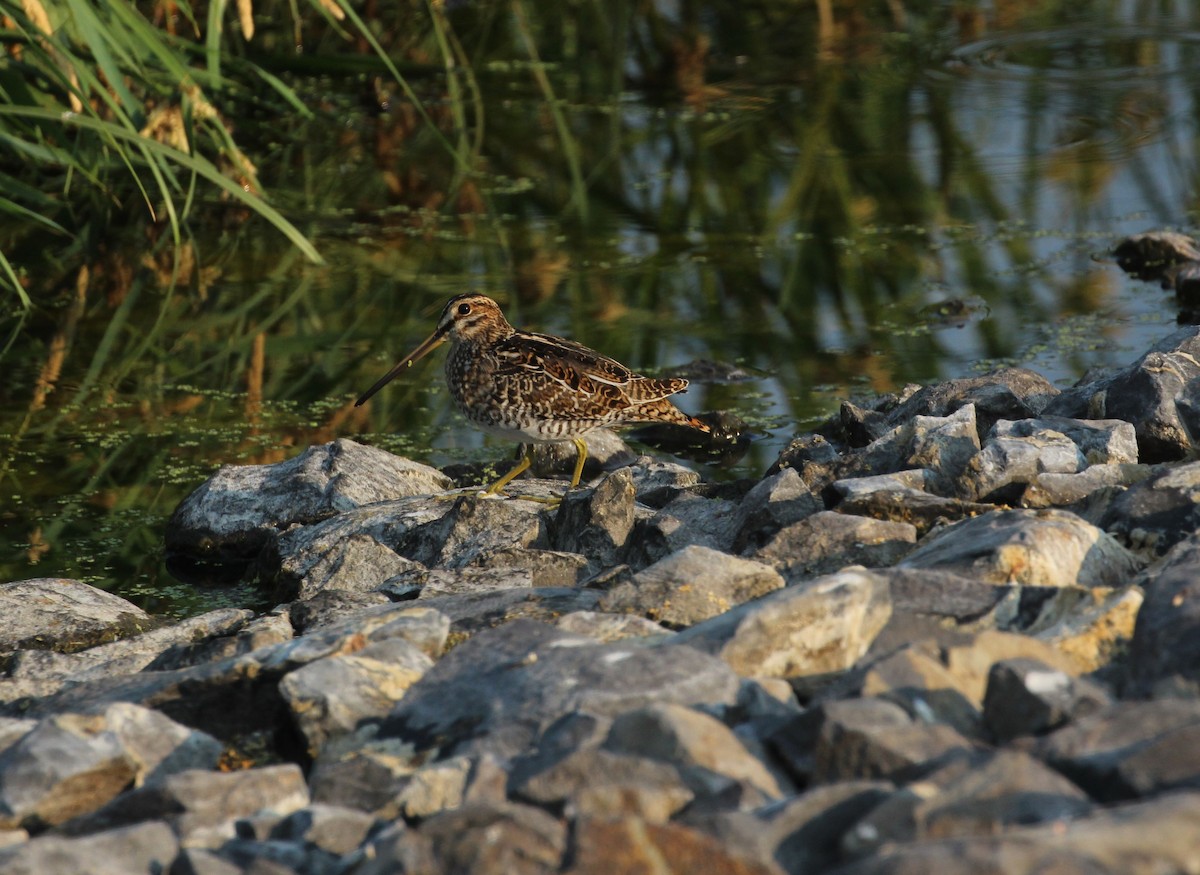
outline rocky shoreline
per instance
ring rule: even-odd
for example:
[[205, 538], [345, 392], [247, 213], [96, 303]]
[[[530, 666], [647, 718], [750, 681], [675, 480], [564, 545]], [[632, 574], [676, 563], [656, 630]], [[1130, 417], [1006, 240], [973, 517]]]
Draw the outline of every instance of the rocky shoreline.
[[[122, 599], [73, 580], [30, 580], [0, 585], [6, 620], [0, 635], [0, 872], [222, 873], [818, 873], [1200, 872], [1200, 461], [1200, 329], [1176, 331], [1132, 364], [1061, 392], [1030, 370], [1013, 369], [850, 404], [817, 432], [797, 436], [760, 481], [712, 485], [682, 465], [642, 456], [597, 476], [554, 508], [540, 501], [482, 499], [429, 467], [342, 439], [273, 466], [223, 468], [178, 508], [166, 532], [167, 548], [193, 561], [250, 566], [279, 605], [266, 613], [228, 609], [165, 625]], [[532, 478], [510, 490], [537, 498], [559, 493], [562, 482]], [[593, 454], [614, 463], [628, 448], [610, 436], [594, 443]]]

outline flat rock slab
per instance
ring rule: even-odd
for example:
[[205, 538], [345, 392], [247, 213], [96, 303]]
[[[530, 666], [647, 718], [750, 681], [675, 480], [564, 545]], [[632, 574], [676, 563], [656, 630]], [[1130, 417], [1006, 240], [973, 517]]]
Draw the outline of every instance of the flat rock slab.
[[440, 813], [425, 821], [418, 830], [400, 828], [384, 834], [373, 844], [368, 859], [354, 870], [354, 875], [391, 875], [412, 870], [411, 861], [418, 860], [423, 864], [418, 871], [456, 873], [504, 873], [514, 875], [548, 875], [559, 871], [567, 840], [565, 824], [541, 809], [531, 806], [506, 803], [476, 803]]
[[513, 772], [511, 793], [516, 799], [546, 806], [564, 806], [571, 816], [619, 817], [633, 815], [652, 823], [665, 823], [693, 800], [695, 795], [685, 782], [678, 769], [669, 763], [659, 760], [600, 749], [583, 747], [556, 761]]
[[822, 511], [783, 528], [761, 547], [747, 557], [773, 566], [790, 582], [832, 573], [850, 565], [890, 566], [912, 551], [917, 539], [917, 529], [912, 525], [826, 511]]
[[899, 564], [904, 568], [937, 569], [998, 584], [1018, 583], [1052, 587], [1123, 587], [1129, 585], [1141, 564], [1137, 558], [1102, 530], [1065, 511], [1008, 510], [998, 511], [951, 525], [930, 535]]
[[661, 650], [683, 645], [718, 656], [741, 676], [788, 678], [841, 671], [851, 666], [865, 653], [892, 613], [887, 580], [864, 569], [848, 569], [837, 574], [782, 589], [688, 628], [659, 645]]
[[48, 875], [52, 873], [87, 873], [91, 875], [127, 875], [168, 871], [179, 850], [179, 842], [172, 828], [162, 821], [151, 821], [126, 828], [78, 838], [65, 838], [60, 835], [44, 835], [21, 845], [0, 849], [0, 870], [9, 875]]
[[616, 873], [655, 872], [664, 875], [684, 875], [688, 873], [729, 873], [733, 875], [783, 875], [783, 871], [773, 862], [744, 857], [723, 847], [717, 840], [696, 830], [677, 824], [652, 824], [633, 816], [620, 819], [584, 818], [576, 826], [574, 861], [564, 872], [568, 875], [612, 875]]
[[1151, 796], [1172, 789], [1194, 787], [1200, 782], [1200, 701], [1163, 699], [1155, 701], [1136, 701], [1120, 702], [1084, 717], [1039, 740], [1033, 751], [1042, 759], [1074, 781], [1099, 800], [1109, 802]]
[[420, 751], [436, 747], [445, 752], [486, 752], [507, 758], [524, 750], [551, 722], [574, 710], [583, 710], [597, 714], [614, 714], [653, 702], [696, 704], [733, 703], [740, 681], [724, 662], [686, 647], [664, 650], [617, 643], [604, 645], [529, 620], [514, 620], [499, 628], [481, 632], [446, 655], [411, 688], [380, 727], [379, 737], [400, 739]]
[[0, 652], [28, 648], [76, 651], [145, 631], [157, 622], [144, 611], [125, 599], [76, 580], [60, 578], [40, 578], [0, 584], [0, 614], [5, 618], [0, 627]]
[[781, 798], [784, 794], [779, 781], [768, 769], [763, 761], [752, 754], [734, 732], [714, 717], [677, 704], [656, 704], [629, 711], [615, 718], [604, 745], [606, 750], [663, 761], [675, 766], [697, 796], [716, 795], [733, 783], [744, 782], [755, 791], [765, 796], [765, 801]]
[[451, 486], [449, 478], [432, 468], [344, 438], [332, 443], [311, 447], [295, 458], [271, 465], [224, 466], [179, 505], [166, 525], [166, 549], [200, 560], [231, 561], [251, 559], [280, 532], [294, 525], [306, 525], [358, 507], [405, 496], [437, 493]]
[[864, 856], [896, 844], [960, 836], [995, 835], [1030, 824], [1074, 819], [1090, 812], [1094, 806], [1080, 788], [1030, 755], [1013, 751], [996, 751], [958, 758], [923, 778], [919, 788], [901, 788], [855, 825], [843, 840], [843, 846], [853, 857]]
[[1172, 794], [1137, 804], [1097, 810], [1087, 817], [1012, 830], [1001, 836], [981, 836], [903, 845], [831, 871], [835, 875], [977, 875], [982, 872], [1009, 875], [1037, 872], [1092, 873], [1129, 873], [1133, 875], [1194, 871], [1196, 859], [1196, 835], [1200, 834], [1200, 794], [1194, 792]]
[[218, 847], [235, 836], [235, 821], [268, 809], [281, 818], [310, 804], [309, 794], [302, 772], [295, 764], [282, 764], [228, 772], [185, 770], [124, 793], [93, 813], [65, 824], [61, 831], [68, 835], [100, 833], [159, 818], [168, 821], [183, 844], [195, 847]]
[[615, 613], [635, 613], [673, 627], [689, 626], [723, 613], [732, 607], [784, 587], [784, 580], [773, 568], [762, 563], [740, 558], [706, 547], [693, 545], [686, 547], [660, 560], [604, 594], [599, 603], [600, 610]]

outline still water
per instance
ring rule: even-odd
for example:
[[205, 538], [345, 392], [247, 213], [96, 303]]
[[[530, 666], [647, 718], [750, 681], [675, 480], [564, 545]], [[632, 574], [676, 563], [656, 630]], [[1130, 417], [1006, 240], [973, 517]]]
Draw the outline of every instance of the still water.
[[[688, 411], [733, 410], [759, 435], [742, 460], [704, 473], [719, 478], [759, 476], [790, 437], [835, 410], [839, 399], [1020, 363], [1065, 387], [1090, 367], [1125, 364], [1176, 325], [1172, 294], [1124, 276], [1105, 255], [1120, 237], [1152, 228], [1195, 229], [1200, 16], [1191, 3], [1131, 2], [991, 4], [879, 23], [852, 13], [825, 23], [788, 11], [792, 4], [614, 5], [603, 30], [581, 17], [528, 23], [537, 53], [465, 4], [448, 18], [471, 57], [470, 71], [421, 78], [416, 93], [454, 139], [458, 162], [428, 132], [407, 99], [368, 75], [311, 75], [264, 49], [263, 61], [313, 96], [312, 118], [239, 120], [239, 133], [259, 144], [259, 173], [271, 200], [314, 242], [327, 264], [313, 267], [271, 230], [213, 197], [193, 212], [193, 237], [179, 250], [143, 227], [111, 228], [105, 249], [66, 290], [46, 291], [5, 356], [6, 385], [0, 392], [0, 581], [68, 575], [114, 590], [155, 612], [186, 615], [220, 604], [255, 604], [253, 585], [203, 590], [173, 580], [163, 568], [162, 524], [178, 502], [220, 464], [275, 462], [315, 443], [346, 435], [436, 464], [506, 457], [514, 448], [480, 436], [451, 410], [436, 353], [359, 410], [352, 400], [428, 332], [447, 296], [475, 288], [499, 298], [513, 324], [580, 340], [650, 374], [697, 360], [738, 365], [750, 380], [694, 384], [679, 405]], [[36, 274], [39, 253], [7, 253]], [[47, 362], [62, 360], [46, 391]]]

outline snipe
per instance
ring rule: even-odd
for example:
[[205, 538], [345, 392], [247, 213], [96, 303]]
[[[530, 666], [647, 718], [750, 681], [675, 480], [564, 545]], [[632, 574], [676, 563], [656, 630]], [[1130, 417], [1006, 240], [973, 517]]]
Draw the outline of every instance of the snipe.
[[446, 365], [447, 384], [458, 409], [478, 428], [501, 437], [531, 444], [520, 463], [484, 491], [494, 496], [532, 464], [533, 443], [573, 442], [578, 453], [570, 487], [579, 485], [587, 452], [583, 436], [594, 429], [639, 423], [660, 422], [687, 426], [708, 433], [708, 425], [678, 410], [667, 398], [686, 389], [686, 379], [658, 379], [641, 376], [614, 360], [577, 343], [557, 337], [513, 329], [494, 300], [481, 294], [462, 294], [451, 299], [444, 307], [434, 332], [359, 398], [355, 406], [361, 405], [405, 369], [444, 342], [452, 342]]

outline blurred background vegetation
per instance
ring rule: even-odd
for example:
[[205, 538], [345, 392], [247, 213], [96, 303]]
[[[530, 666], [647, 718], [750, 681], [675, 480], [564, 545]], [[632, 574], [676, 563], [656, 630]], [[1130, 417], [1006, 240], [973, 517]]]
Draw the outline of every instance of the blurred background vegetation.
[[431, 462], [502, 456], [448, 409], [438, 361], [395, 383], [366, 409], [351, 400], [429, 329], [445, 297], [470, 288], [496, 295], [515, 324], [569, 335], [651, 373], [697, 359], [737, 364], [754, 379], [696, 384], [682, 402], [691, 411], [733, 409], [762, 436], [739, 464], [708, 476], [759, 476], [786, 439], [833, 409], [839, 397], [953, 376], [1000, 363], [1026, 363], [1063, 382], [1095, 364], [1123, 363], [1175, 319], [1166, 294], [1128, 281], [1098, 259], [1122, 233], [1191, 223], [1196, 184], [1197, 11], [1190, 4], [1120, 0], [952, 0], [933, 4], [887, 0], [458, 0], [240, 0], [236, 2], [13, 0], [0, 4], [0, 567], [0, 581], [63, 574], [111, 588], [151, 610], [176, 614], [255, 599], [251, 588], [196, 591], [162, 571], [162, 524], [176, 504], [219, 464], [278, 461], [311, 444], [349, 435]]

